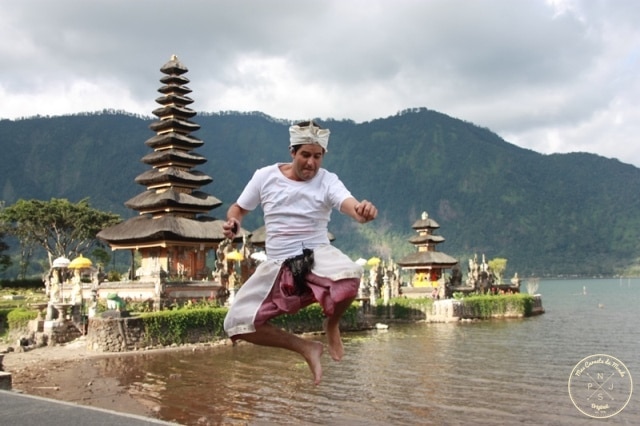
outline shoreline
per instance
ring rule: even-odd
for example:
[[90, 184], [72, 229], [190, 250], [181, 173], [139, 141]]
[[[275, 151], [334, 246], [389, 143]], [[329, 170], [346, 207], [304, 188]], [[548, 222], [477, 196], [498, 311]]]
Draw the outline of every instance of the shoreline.
[[[82, 336], [68, 343], [34, 348], [21, 352], [6, 352], [11, 345], [0, 343], [0, 354], [4, 354], [2, 365], [5, 372], [11, 373], [12, 391], [87, 406], [100, 408], [157, 419], [157, 414], [161, 407], [155, 404], [124, 384], [119, 383], [116, 379], [108, 376], [101, 367], [105, 358], [124, 358], [132, 356], [150, 355], [168, 352], [209, 350], [217, 348], [221, 349], [232, 346], [231, 340], [226, 337], [208, 342], [150, 348], [120, 352], [98, 352], [89, 348], [86, 336]], [[386, 323], [395, 322], [426, 322], [423, 320], [408, 320], [404, 319], [378, 318]], [[320, 331], [300, 333], [309, 336], [323, 333]], [[453, 309], [447, 309], [447, 316], [453, 315]], [[429, 321], [427, 316], [427, 322], [438, 322], [435, 317]], [[367, 322], [373, 324], [375, 318], [370, 318]], [[376, 328], [372, 325], [363, 329]]]
[[167, 347], [137, 351], [119, 352], [115, 353], [95, 352], [87, 348], [85, 338], [82, 337], [63, 345], [45, 346], [22, 352], [7, 352], [8, 344], [0, 344], [0, 353], [4, 353], [3, 371], [12, 374], [12, 387], [11, 391], [56, 400], [153, 418], [158, 418], [155, 414], [158, 408], [149, 405], [148, 401], [138, 398], [125, 386], [120, 384], [113, 378], [105, 376], [98, 367], [99, 360], [111, 357], [124, 357], [173, 351], [193, 351], [225, 346], [230, 343], [226, 339], [216, 342]]

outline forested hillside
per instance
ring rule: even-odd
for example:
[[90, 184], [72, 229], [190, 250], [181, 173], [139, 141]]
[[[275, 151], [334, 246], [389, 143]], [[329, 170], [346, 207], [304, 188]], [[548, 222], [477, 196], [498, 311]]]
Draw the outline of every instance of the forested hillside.
[[[544, 155], [509, 144], [491, 131], [434, 111], [419, 109], [364, 123], [326, 120], [322, 123], [332, 131], [324, 167], [337, 172], [356, 197], [370, 199], [380, 208], [379, 221], [359, 227], [335, 212], [330, 229], [337, 237], [335, 244], [357, 258], [375, 255], [397, 259], [415, 250], [407, 241], [414, 233], [410, 225], [425, 211], [441, 225], [438, 233], [447, 239], [438, 249], [459, 259], [463, 268], [473, 254], [508, 258], [507, 274], [524, 276], [620, 274], [638, 270], [640, 255], [640, 169], [617, 161], [585, 153]], [[154, 119], [113, 112], [69, 116], [0, 121], [0, 171], [0, 198], [7, 206], [20, 199], [67, 198], [74, 202], [89, 196], [91, 206], [129, 217], [136, 213], [125, 208], [123, 202], [146, 189], [134, 182], [136, 176], [149, 168], [139, 160], [151, 150], [143, 143], [154, 134], [148, 127]], [[255, 169], [276, 161], [289, 161], [287, 123], [259, 113], [229, 113], [201, 114], [192, 119], [202, 127], [194, 135], [206, 143], [197, 151], [209, 160], [200, 169], [215, 180], [202, 189], [226, 203], [210, 214], [221, 219]], [[253, 213], [245, 224], [248, 229], [262, 225], [260, 215]]]

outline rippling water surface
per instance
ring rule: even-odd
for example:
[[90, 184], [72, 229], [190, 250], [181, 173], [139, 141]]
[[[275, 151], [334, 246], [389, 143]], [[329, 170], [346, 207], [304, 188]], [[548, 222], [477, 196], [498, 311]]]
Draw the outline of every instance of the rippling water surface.
[[307, 365], [296, 355], [282, 350], [244, 344], [192, 352], [174, 352], [99, 360], [104, 372], [120, 381], [136, 399], [156, 408], [158, 418], [186, 424], [284, 424], [413, 425], [417, 424], [484, 425], [504, 424], [535, 425], [555, 425], [596, 423], [640, 425], [640, 395], [636, 391], [624, 410], [609, 419], [593, 420], [577, 410], [569, 396], [568, 381], [575, 364], [589, 355], [605, 353], [622, 361], [636, 381], [640, 381], [640, 280], [636, 279], [541, 281], [539, 290], [546, 311], [544, 315], [521, 320], [489, 321], [469, 323], [392, 325], [388, 330], [345, 334], [345, 358], [338, 364], [325, 355], [323, 383], [314, 387]]

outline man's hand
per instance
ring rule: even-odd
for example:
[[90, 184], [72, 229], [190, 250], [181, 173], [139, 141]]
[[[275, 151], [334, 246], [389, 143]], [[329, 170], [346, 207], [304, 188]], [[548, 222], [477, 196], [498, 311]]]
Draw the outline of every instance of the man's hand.
[[370, 202], [366, 200], [362, 200], [360, 203], [356, 204], [355, 209], [356, 213], [360, 216], [361, 220], [358, 220], [362, 223], [368, 222], [374, 220], [377, 216], [378, 211], [376, 207]]
[[226, 222], [222, 225], [223, 231], [223, 233], [226, 238], [233, 239], [236, 235], [238, 231], [240, 228], [240, 223], [236, 218], [230, 217], [232, 218], [228, 218]]

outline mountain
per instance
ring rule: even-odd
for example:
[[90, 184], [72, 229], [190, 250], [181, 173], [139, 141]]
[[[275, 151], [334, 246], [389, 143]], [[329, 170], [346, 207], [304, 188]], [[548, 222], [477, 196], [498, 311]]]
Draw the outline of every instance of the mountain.
[[[336, 212], [329, 229], [337, 237], [335, 244], [354, 257], [378, 256], [397, 259], [415, 250], [407, 240], [416, 232], [410, 227], [424, 210], [441, 225], [438, 233], [447, 239], [437, 249], [459, 259], [463, 270], [469, 257], [486, 255], [487, 260], [498, 257], [508, 258], [507, 277], [518, 271], [519, 276], [608, 275], [637, 271], [640, 258], [640, 168], [588, 153], [545, 155], [510, 144], [488, 129], [424, 108], [404, 111], [396, 115], [363, 123], [344, 120], [326, 120], [321, 123], [332, 131], [324, 166], [338, 174], [356, 198], [372, 200], [380, 210], [379, 220], [361, 227]], [[0, 144], [3, 154], [0, 160], [0, 199], [9, 205], [20, 199], [67, 198], [74, 202], [89, 196], [92, 207], [121, 214], [125, 219], [136, 214], [122, 204], [145, 189], [133, 180], [149, 167], [139, 160], [151, 150], [143, 143], [155, 134], [148, 127], [155, 119], [114, 111], [66, 116], [0, 120]], [[213, 177], [214, 182], [201, 189], [225, 202], [210, 215], [221, 219], [256, 168], [278, 161], [288, 161], [288, 123], [260, 113], [201, 113], [192, 119], [202, 128], [192, 134], [205, 142], [197, 151], [209, 161], [198, 169]], [[260, 213], [253, 213], [245, 223], [247, 230], [262, 225]]]

